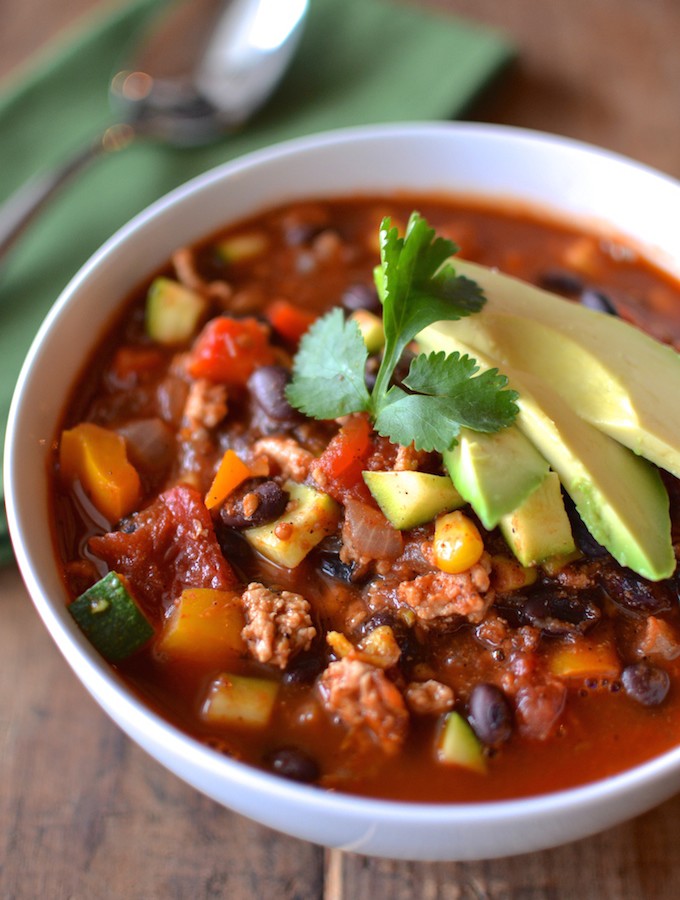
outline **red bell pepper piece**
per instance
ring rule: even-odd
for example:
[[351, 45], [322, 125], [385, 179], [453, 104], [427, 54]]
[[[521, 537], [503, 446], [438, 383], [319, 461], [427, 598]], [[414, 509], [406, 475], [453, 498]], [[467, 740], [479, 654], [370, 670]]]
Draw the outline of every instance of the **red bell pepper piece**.
[[270, 331], [266, 325], [251, 317], [237, 319], [226, 316], [218, 316], [207, 323], [196, 339], [189, 355], [188, 370], [194, 378], [206, 378], [214, 382], [232, 385], [244, 385], [255, 368], [262, 365], [269, 365], [275, 362], [274, 351], [270, 343]]
[[288, 300], [281, 298], [270, 303], [265, 310], [265, 316], [277, 333], [285, 340], [296, 346], [304, 334], [316, 318], [314, 314], [302, 309]]
[[368, 419], [362, 415], [350, 417], [332, 439], [318, 460], [316, 466], [324, 477], [323, 484], [324, 490], [339, 502], [344, 502], [347, 495], [373, 504], [373, 500], [365, 484], [362, 474], [374, 449], [372, 430]]

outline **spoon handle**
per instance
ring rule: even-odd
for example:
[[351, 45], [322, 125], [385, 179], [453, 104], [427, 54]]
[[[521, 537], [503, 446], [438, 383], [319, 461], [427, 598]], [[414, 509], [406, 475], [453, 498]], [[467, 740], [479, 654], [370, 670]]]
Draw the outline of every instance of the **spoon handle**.
[[70, 179], [81, 172], [94, 160], [104, 154], [122, 149], [128, 145], [134, 137], [134, 131], [129, 125], [121, 124], [109, 128], [88, 145], [73, 155], [64, 162], [45, 173], [35, 177], [22, 186], [0, 206], [0, 261], [2, 261], [16, 241], [36, 216]]

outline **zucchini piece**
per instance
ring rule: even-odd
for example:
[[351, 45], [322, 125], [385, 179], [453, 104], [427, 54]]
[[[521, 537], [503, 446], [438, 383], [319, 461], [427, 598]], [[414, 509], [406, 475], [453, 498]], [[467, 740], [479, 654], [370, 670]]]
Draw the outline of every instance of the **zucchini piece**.
[[201, 714], [204, 720], [214, 725], [239, 726], [246, 728], [264, 728], [271, 718], [279, 687], [278, 682], [261, 678], [222, 673], [210, 685], [207, 697], [202, 707]]
[[228, 264], [236, 264], [250, 261], [262, 255], [268, 250], [269, 242], [267, 235], [263, 232], [253, 231], [233, 235], [221, 240], [217, 245], [217, 251], [222, 260]]
[[129, 590], [122, 576], [112, 571], [87, 590], [68, 606], [69, 611], [85, 635], [104, 658], [111, 662], [123, 660], [141, 648], [154, 635], [154, 629], [142, 612]]
[[464, 717], [457, 712], [453, 711], [446, 715], [440, 734], [437, 749], [437, 755], [439, 762], [449, 765], [458, 766], [480, 774], [486, 774], [487, 770], [486, 760], [483, 751], [483, 746]]
[[199, 322], [206, 310], [206, 301], [202, 296], [170, 278], [160, 276], [153, 280], [148, 291], [146, 305], [146, 327], [148, 335], [159, 343], [170, 346], [185, 343], [197, 332]]
[[340, 511], [338, 504], [328, 495], [305, 485], [287, 481], [283, 487], [289, 494], [290, 498], [287, 508], [281, 517], [270, 523], [245, 530], [243, 534], [250, 545], [272, 562], [287, 568], [295, 568], [316, 545], [326, 536], [334, 531], [339, 521]]

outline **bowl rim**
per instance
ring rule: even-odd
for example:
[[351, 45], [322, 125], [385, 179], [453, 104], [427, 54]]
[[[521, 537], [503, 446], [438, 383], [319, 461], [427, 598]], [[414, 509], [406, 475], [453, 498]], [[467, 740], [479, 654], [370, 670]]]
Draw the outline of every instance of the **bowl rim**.
[[72, 296], [113, 251], [171, 207], [212, 184], [301, 151], [312, 152], [339, 141], [361, 142], [407, 134], [424, 136], [455, 132], [464, 135], [478, 135], [491, 142], [517, 141], [583, 153], [635, 169], [678, 190], [680, 183], [663, 173], [623, 155], [583, 141], [515, 126], [465, 122], [404, 122], [341, 128], [287, 140], [213, 167], [163, 195], [120, 227], [80, 268], [59, 295], [36, 334], [21, 369], [10, 407], [5, 445], [4, 476], [8, 522], [17, 562], [32, 600], [59, 649], [87, 689], [125, 732], [131, 733], [123, 721], [150, 732], [156, 742], [173, 744], [174, 753], [187, 763], [217, 777], [238, 781], [258, 794], [294, 801], [313, 813], [341, 813], [370, 822], [439, 823], [505, 821], [533, 818], [539, 814], [596, 804], [641, 783], [651, 784], [675, 772], [680, 779], [680, 746], [616, 774], [567, 789], [500, 800], [443, 803], [372, 798], [295, 783], [245, 763], [228, 758], [180, 730], [139, 698], [96, 652], [81, 634], [68, 627], [66, 620], [58, 615], [57, 602], [49, 600], [40, 576], [34, 570], [31, 552], [21, 532], [21, 497], [16, 495], [13, 474], [19, 463], [22, 399], [28, 388], [33, 367], [52, 326]]

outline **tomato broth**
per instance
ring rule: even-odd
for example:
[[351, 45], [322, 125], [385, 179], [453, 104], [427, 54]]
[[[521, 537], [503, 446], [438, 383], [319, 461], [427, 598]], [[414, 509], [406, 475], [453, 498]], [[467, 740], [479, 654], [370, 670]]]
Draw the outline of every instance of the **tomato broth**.
[[[321, 421], [305, 417], [285, 399], [292, 361], [310, 324], [332, 307], [381, 315], [372, 273], [379, 261], [379, 226], [387, 215], [402, 233], [414, 208], [467, 258], [560, 294], [568, 301], [615, 311], [663, 341], [678, 340], [680, 287], [624, 243], [525, 211], [450, 198], [398, 196], [311, 201], [275, 208], [179, 251], [128, 301], [76, 384], [55, 443], [52, 510], [58, 558], [71, 605], [113, 571], [136, 608], [123, 619], [140, 636], [126, 650], [99, 648], [140, 696], [172, 723], [223, 754], [296, 780], [360, 795], [428, 802], [480, 801], [545, 793], [600, 779], [660, 754], [680, 741], [680, 620], [677, 575], [653, 584], [623, 568], [590, 538], [567, 496], [565, 502], [578, 550], [568, 558], [522, 567], [497, 529], [488, 532], [468, 505], [457, 513], [482, 538], [482, 553], [460, 573], [442, 572], [433, 556], [434, 521], [396, 530], [367, 487], [362, 472], [409, 471], [446, 476], [440, 454], [396, 445], [376, 432], [365, 413]], [[472, 748], [466, 761], [444, 749], [453, 715]], [[664, 473], [675, 531], [678, 491], [677, 480]], [[365, 377], [370, 385], [380, 360], [380, 349], [369, 354]], [[116, 602], [105, 593], [89, 595], [89, 611]], [[297, 531], [313, 534], [313, 546], [300, 551]], [[311, 510], [311, 519], [291, 521], [291, 510]], [[183, 312], [168, 325], [167, 304]], [[167, 292], [180, 289], [181, 299], [166, 301]]]

